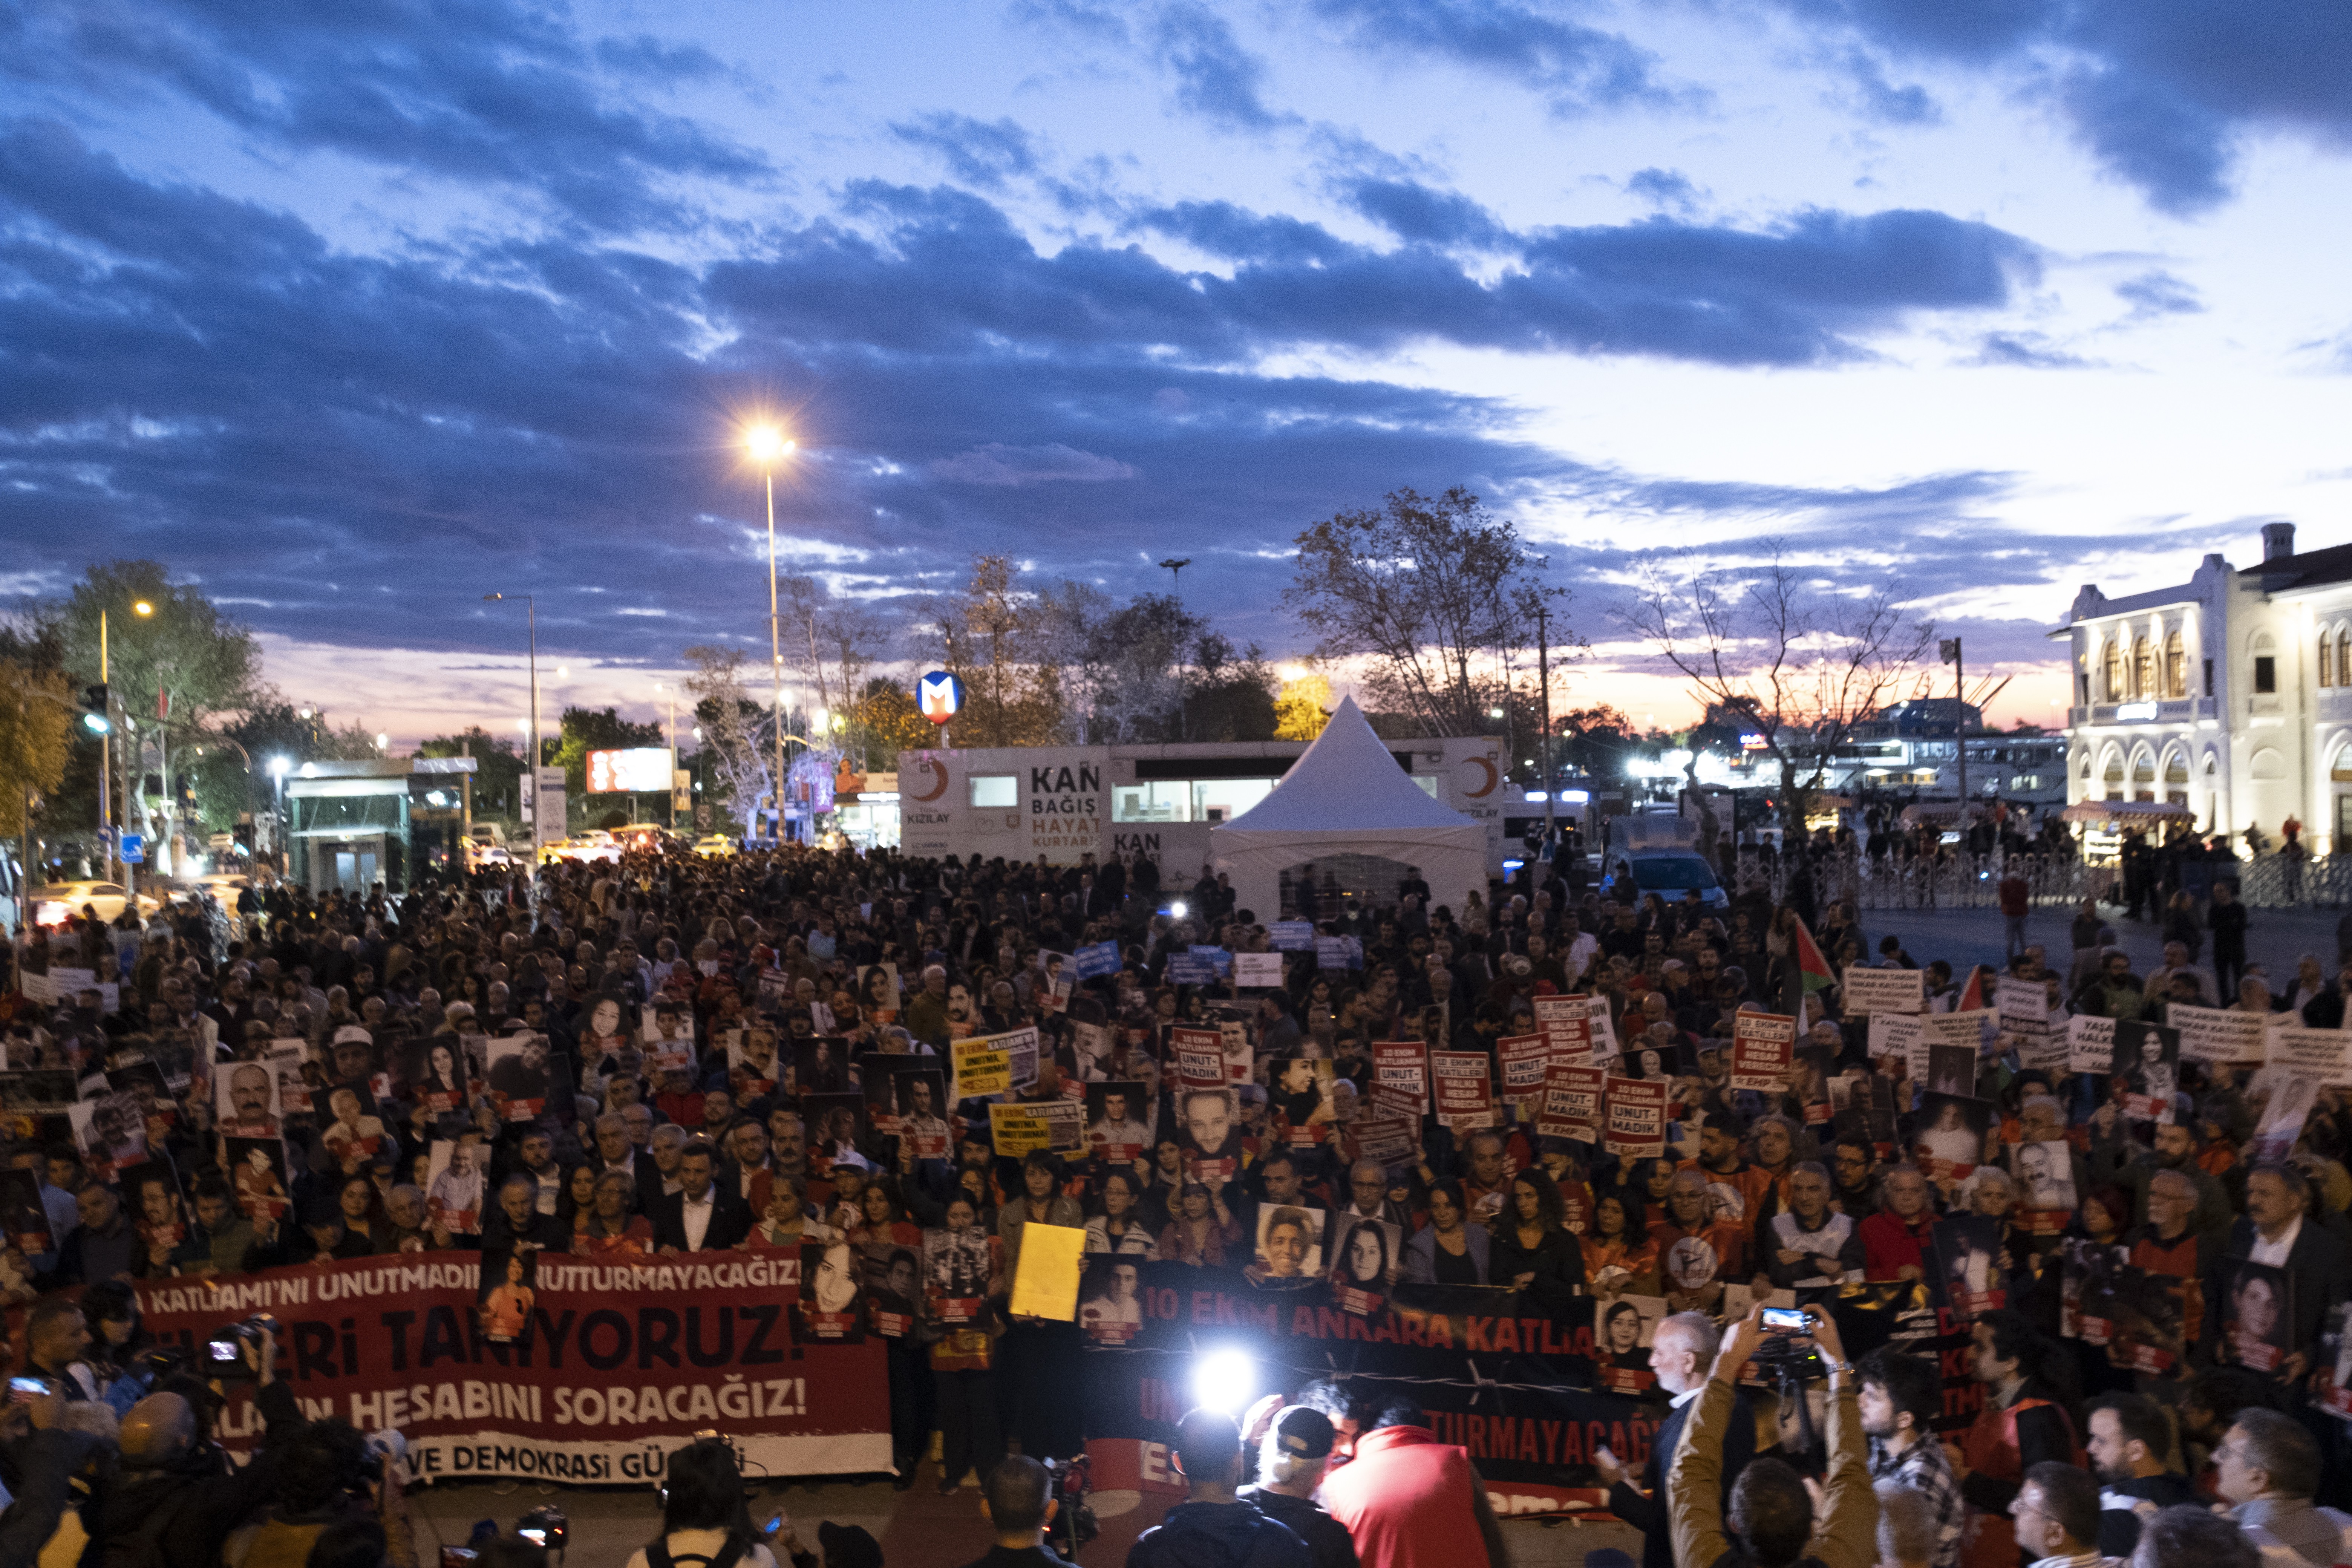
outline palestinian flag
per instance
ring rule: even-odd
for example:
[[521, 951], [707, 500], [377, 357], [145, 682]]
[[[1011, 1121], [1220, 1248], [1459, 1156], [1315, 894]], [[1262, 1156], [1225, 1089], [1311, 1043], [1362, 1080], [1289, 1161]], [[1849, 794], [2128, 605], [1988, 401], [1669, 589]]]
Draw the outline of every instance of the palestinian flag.
[[1801, 979], [1802, 994], [1809, 994], [1812, 992], [1834, 984], [1836, 978], [1828, 962], [1801, 916], [1791, 910], [1790, 923], [1794, 937], [1795, 970]]
[[1986, 1009], [1993, 1005], [1987, 994], [1987, 980], [1991, 972], [1985, 965], [1973, 965], [1970, 970], [1960, 997], [1955, 1008], [1954, 1012], [1968, 1012]]
[[1804, 1031], [1804, 997], [1836, 982], [1829, 963], [1801, 915], [1792, 909], [1789, 912], [1792, 942], [1791, 963], [1784, 977], [1782, 1008], [1787, 1015], [1798, 1020], [1800, 1035]]

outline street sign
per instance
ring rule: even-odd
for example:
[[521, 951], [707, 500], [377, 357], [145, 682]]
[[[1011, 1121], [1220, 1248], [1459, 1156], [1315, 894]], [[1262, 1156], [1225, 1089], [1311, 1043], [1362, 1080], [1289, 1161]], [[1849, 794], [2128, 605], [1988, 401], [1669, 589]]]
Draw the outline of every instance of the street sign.
[[959, 679], [950, 672], [934, 671], [922, 675], [918, 681], [917, 699], [921, 716], [935, 725], [944, 725], [950, 721], [960, 710], [964, 700], [964, 689]]
[[120, 846], [120, 858], [127, 864], [143, 863], [143, 835], [125, 833], [121, 836]]

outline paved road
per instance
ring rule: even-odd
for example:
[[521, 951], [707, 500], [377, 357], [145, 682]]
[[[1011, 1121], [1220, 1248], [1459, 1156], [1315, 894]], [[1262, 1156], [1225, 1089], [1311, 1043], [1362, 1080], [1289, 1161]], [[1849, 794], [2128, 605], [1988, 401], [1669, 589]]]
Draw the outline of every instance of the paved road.
[[[1958, 972], [1969, 963], [2000, 964], [2005, 961], [2003, 923], [1997, 911], [1863, 910], [1860, 916], [1870, 952], [1883, 937], [1893, 933], [1921, 965], [1942, 957]], [[2291, 981], [2300, 954], [2316, 953], [2332, 972], [2339, 910], [2251, 910], [2248, 948], [2250, 957], [2282, 985]], [[2101, 910], [2139, 973], [2160, 961], [2162, 943], [2157, 921], [2128, 921], [2120, 911], [2103, 904]], [[2038, 908], [2028, 918], [2027, 937], [2048, 949], [2048, 961], [2063, 972], [2071, 962], [2071, 910]], [[2203, 956], [2210, 970], [2210, 942]]]

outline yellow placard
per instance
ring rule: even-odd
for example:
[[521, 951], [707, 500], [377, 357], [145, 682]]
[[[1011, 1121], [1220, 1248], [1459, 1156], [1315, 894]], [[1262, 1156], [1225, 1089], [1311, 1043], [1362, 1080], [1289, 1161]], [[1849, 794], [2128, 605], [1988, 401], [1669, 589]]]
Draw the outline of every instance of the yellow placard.
[[955, 1087], [954, 1097], [959, 1100], [1012, 1091], [1011, 1052], [993, 1047], [993, 1037], [977, 1040], [952, 1043]]
[[1068, 1321], [1075, 1321], [1086, 1235], [1084, 1229], [1032, 1223], [1024, 1226], [1009, 1310], [1014, 1315]]
[[1037, 1150], [1047, 1150], [1053, 1146], [1055, 1127], [1044, 1106], [997, 1103], [988, 1107], [993, 1152], [1001, 1158], [1017, 1158]]

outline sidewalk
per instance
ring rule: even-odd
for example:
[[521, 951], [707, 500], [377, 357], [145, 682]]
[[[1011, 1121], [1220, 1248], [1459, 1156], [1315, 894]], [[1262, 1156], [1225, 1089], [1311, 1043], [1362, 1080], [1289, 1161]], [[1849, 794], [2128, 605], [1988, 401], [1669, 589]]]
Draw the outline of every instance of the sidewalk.
[[[1939, 957], [1951, 963], [1957, 974], [1969, 963], [2004, 964], [2004, 922], [1996, 910], [1861, 910], [1866, 951], [1874, 955], [1878, 942], [1888, 933], [1899, 937], [1907, 952], [1922, 966]], [[2336, 971], [2337, 910], [2250, 910], [2249, 960], [2263, 968], [2279, 989], [2291, 983], [2300, 956], [2306, 952], [2317, 955], [2331, 978]], [[2161, 962], [2160, 924], [2155, 921], [2131, 921], [2118, 910], [2102, 904], [2099, 913], [2114, 930], [2137, 974]], [[2026, 920], [2028, 940], [2044, 946], [2048, 962], [2063, 974], [2072, 963], [2072, 910], [2037, 908]], [[2199, 965], [2210, 972], [2210, 933]]]

